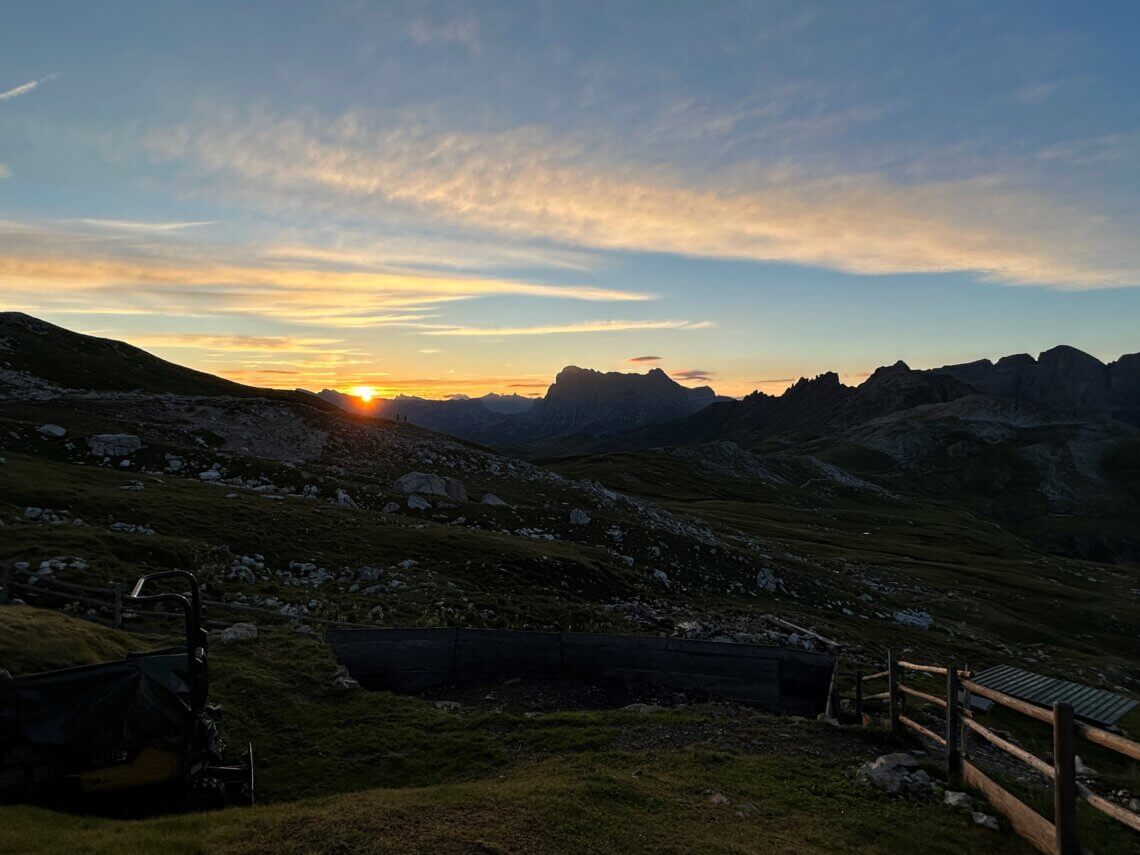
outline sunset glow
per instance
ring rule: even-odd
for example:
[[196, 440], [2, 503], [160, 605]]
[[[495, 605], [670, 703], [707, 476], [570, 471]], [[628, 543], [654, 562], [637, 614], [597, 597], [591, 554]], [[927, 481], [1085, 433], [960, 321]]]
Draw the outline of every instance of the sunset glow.
[[697, 4], [686, 28], [649, 4], [559, 4], [527, 12], [509, 4], [332, 4], [315, 39], [308, 10], [263, 3], [139, 4], [128, 27], [97, 4], [71, 3], [63, 32], [52, 4], [10, 4], [0, 33], [0, 310], [22, 310], [74, 329], [134, 343], [168, 359], [259, 387], [351, 390], [360, 398], [542, 392], [563, 366], [644, 372], [640, 354], [680, 381], [699, 375], [723, 395], [781, 391], [797, 378], [832, 370], [854, 379], [898, 358], [924, 368], [1013, 351], [1035, 353], [1064, 341], [1108, 360], [1133, 347], [1140, 308], [1140, 133], [1140, 107], [1134, 70], [1136, 13], [1075, 13], [966, 1], [960, 4], [833, 3], [809, 12], [794, 4]]
[[354, 396], [359, 398], [362, 402], [367, 403], [371, 402], [378, 394], [376, 389], [371, 386], [357, 386], [352, 388], [351, 393]]

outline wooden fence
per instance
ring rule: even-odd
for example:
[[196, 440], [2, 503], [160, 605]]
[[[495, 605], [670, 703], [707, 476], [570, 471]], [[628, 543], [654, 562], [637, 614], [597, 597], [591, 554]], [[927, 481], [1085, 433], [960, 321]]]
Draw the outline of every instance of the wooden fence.
[[[1060, 855], [1076, 855], [1081, 851], [1076, 818], [1076, 805], [1078, 796], [1099, 811], [1140, 832], [1140, 815], [1097, 795], [1076, 781], [1075, 762], [1077, 736], [1130, 758], [1140, 760], [1140, 743], [1076, 720], [1071, 704], [1055, 702], [1051, 711], [971, 681], [969, 671], [897, 660], [889, 650], [886, 670], [870, 675], [855, 674], [855, 713], [866, 724], [872, 717], [864, 715], [864, 703], [880, 699], [888, 703], [888, 721], [891, 731], [899, 735], [904, 727], [945, 748], [948, 778], [980, 791], [1007, 818], [1012, 828], [1042, 852]], [[1052, 781], [1054, 793], [1054, 819], [1050, 822], [980, 770], [963, 751], [965, 732], [978, 735]], [[1053, 764], [1006, 740], [976, 720], [971, 710], [959, 703], [960, 692], [977, 695], [1053, 727]], [[930, 730], [903, 713], [907, 697], [944, 710], [946, 725], [944, 736]], [[946, 698], [917, 690], [902, 680], [906, 671], [945, 676]], [[885, 679], [889, 684], [886, 692], [864, 695], [863, 681]]]
[[[20, 571], [8, 569], [4, 574], [0, 591], [0, 605], [17, 596], [38, 601], [45, 598], [55, 604], [78, 602], [99, 610], [98, 614], [81, 616], [99, 623], [127, 630], [138, 628], [134, 625], [151, 619], [183, 621], [183, 612], [157, 609], [131, 610], [127, 586], [120, 582], [105, 586], [94, 586], [62, 581], [51, 576], [36, 576], [30, 570]], [[369, 625], [355, 624], [310, 616], [297, 616], [266, 608], [202, 599], [203, 607], [288, 622], [322, 624], [344, 627], [373, 628]], [[207, 626], [224, 627], [231, 625], [234, 621], [205, 620]]]

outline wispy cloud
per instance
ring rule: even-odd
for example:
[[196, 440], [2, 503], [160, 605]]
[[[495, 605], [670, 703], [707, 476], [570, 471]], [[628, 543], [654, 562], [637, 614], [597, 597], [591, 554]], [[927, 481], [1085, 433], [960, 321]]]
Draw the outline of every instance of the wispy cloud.
[[52, 74], [45, 77], [25, 83], [3, 92], [0, 92], [0, 102], [22, 96], [31, 92], [44, 83], [59, 77], [59, 74]]
[[626, 361], [633, 363], [638, 363], [655, 362], [660, 361], [663, 357], [651, 355], [647, 355], [645, 356], [631, 357]]
[[615, 332], [646, 330], [697, 330], [713, 328], [715, 324], [710, 321], [697, 322], [680, 320], [632, 320], [628, 321], [610, 320], [600, 320], [560, 325], [541, 325], [522, 327], [500, 327], [494, 328], [462, 326], [448, 326], [443, 328], [423, 330], [422, 335], [445, 336], [518, 336]]
[[76, 235], [27, 224], [0, 222], [0, 279], [5, 285], [0, 305], [27, 310], [102, 312], [207, 315], [255, 315], [293, 322], [341, 327], [421, 326], [437, 316], [438, 307], [453, 302], [496, 296], [509, 296], [594, 302], [639, 302], [654, 299], [647, 293], [580, 285], [561, 285], [424, 271], [416, 272], [358, 269], [344, 270], [328, 263], [304, 266], [268, 262], [255, 247], [242, 250], [198, 244], [127, 245], [94, 243]]
[[129, 232], [154, 233], [171, 232], [217, 224], [221, 221], [171, 222], [150, 222], [108, 219], [85, 218], [68, 221], [94, 227]]
[[992, 176], [958, 180], [899, 183], [876, 174], [807, 172], [787, 165], [756, 164], [696, 183], [666, 169], [599, 160], [581, 146], [533, 128], [494, 134], [461, 134], [384, 128], [350, 113], [334, 123], [280, 120], [264, 115], [218, 117], [149, 135], [146, 144], [156, 157], [188, 162], [232, 185], [237, 175], [244, 193], [278, 203], [282, 197], [310, 205], [326, 204], [383, 217], [399, 211], [519, 239], [540, 239], [596, 249], [664, 252], [695, 256], [798, 263], [860, 274], [972, 272], [993, 281], [1074, 289], [1140, 285], [1140, 251], [1127, 228]]
[[221, 335], [172, 333], [137, 336], [131, 337], [131, 342], [137, 346], [147, 348], [151, 347], [177, 349], [199, 349], [220, 352], [243, 353], [253, 352], [298, 353], [349, 353], [347, 349], [337, 349], [333, 346], [343, 343], [343, 339], [314, 337], [265, 337], [242, 335], [227, 336]]
[[8, 178], [12, 175], [11, 171], [7, 165], [3, 163], [0, 163], [0, 180]]

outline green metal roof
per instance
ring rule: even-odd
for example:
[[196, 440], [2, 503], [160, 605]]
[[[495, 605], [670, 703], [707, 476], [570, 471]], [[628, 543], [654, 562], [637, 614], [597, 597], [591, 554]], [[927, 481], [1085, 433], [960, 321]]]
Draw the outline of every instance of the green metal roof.
[[1006, 665], [998, 665], [981, 672], [972, 678], [974, 682], [1016, 698], [1049, 708], [1056, 702], [1065, 702], [1073, 706], [1075, 716], [1093, 724], [1103, 727], [1111, 727], [1140, 703], [1136, 700], [1110, 691], [1094, 688], [1057, 678], [1037, 674]]

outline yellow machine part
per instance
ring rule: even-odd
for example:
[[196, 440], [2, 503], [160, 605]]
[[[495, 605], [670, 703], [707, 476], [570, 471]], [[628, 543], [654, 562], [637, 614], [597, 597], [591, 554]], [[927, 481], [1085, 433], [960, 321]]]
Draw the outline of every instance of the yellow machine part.
[[82, 792], [90, 793], [111, 791], [172, 780], [180, 774], [181, 754], [174, 752], [164, 751], [146, 746], [131, 763], [82, 773], [79, 777]]

